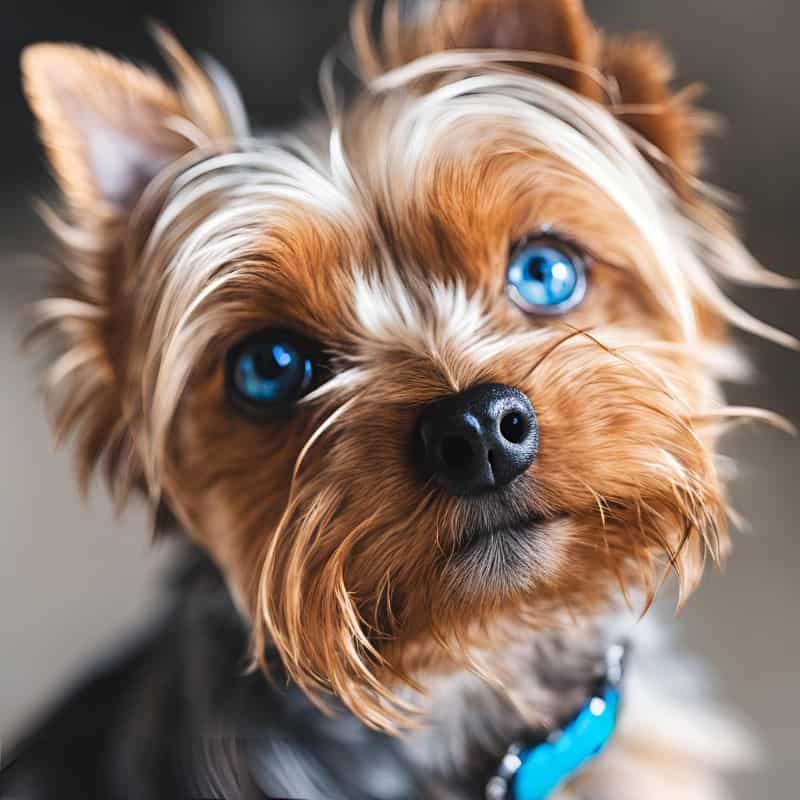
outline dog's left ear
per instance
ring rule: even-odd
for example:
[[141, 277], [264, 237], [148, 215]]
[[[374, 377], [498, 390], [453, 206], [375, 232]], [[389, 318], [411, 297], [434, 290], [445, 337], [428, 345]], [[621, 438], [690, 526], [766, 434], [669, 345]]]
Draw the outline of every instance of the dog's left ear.
[[599, 85], [584, 74], [598, 62], [600, 38], [584, 12], [581, 0], [420, 0], [409, 19], [401, 18], [399, 1], [388, 0], [384, 6], [379, 48], [373, 47], [370, 34], [370, 2], [363, 0], [356, 4], [352, 20], [353, 37], [362, 73], [372, 77], [423, 56], [451, 49], [486, 49], [527, 51], [564, 59], [564, 65], [540, 64], [534, 69], [582, 93], [599, 96]]
[[619, 118], [683, 170], [693, 175], [700, 166], [700, 137], [707, 125], [707, 117], [693, 108], [686, 94], [675, 94], [670, 86], [673, 75], [672, 63], [657, 40], [639, 35], [615, 38], [605, 36], [589, 19], [582, 0], [417, 0], [416, 11], [408, 21], [402, 17], [398, 0], [388, 0], [384, 7], [380, 44], [376, 46], [371, 37], [370, 3], [358, 2], [353, 18], [353, 37], [361, 71], [368, 79], [427, 55], [451, 49], [486, 49], [527, 51], [545, 56], [541, 63], [526, 64], [526, 68], [548, 77], [593, 100], [609, 105]]

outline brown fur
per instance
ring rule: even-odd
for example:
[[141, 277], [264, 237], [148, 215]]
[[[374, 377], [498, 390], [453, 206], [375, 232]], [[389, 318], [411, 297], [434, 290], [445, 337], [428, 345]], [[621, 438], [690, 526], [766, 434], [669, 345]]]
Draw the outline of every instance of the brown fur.
[[[26, 88], [68, 206], [71, 224], [53, 220], [65, 249], [55, 295], [40, 306], [42, 329], [58, 334], [62, 355], [53, 368], [59, 436], [75, 432], [83, 482], [102, 458], [119, 495], [143, 484], [221, 564], [253, 624], [256, 662], [269, 640], [277, 646], [294, 681], [316, 698], [332, 690], [367, 724], [392, 730], [410, 721], [396, 688], [430, 671], [446, 672], [468, 665], [476, 648], [492, 650], [509, 637], [507, 619], [541, 630], [603, 612], [621, 591], [653, 596], [667, 568], [678, 573], [683, 597], [699, 582], [707, 558], [720, 559], [728, 548], [723, 492], [713, 459], [714, 425], [720, 414], [714, 381], [696, 348], [724, 341], [723, 314], [692, 288], [683, 293], [699, 321], [700, 341], [688, 339], [665, 278], [637, 227], [607, 193], [558, 156], [528, 141], [511, 123], [476, 126], [447, 146], [430, 143], [411, 178], [391, 132], [415, 98], [454, 79], [447, 73], [396, 91], [368, 91], [346, 110], [339, 130], [355, 192], [330, 179], [330, 202], [318, 203], [299, 178], [296, 194], [270, 198], [263, 215], [248, 213], [240, 192], [259, 178], [243, 167], [241, 181], [212, 189], [197, 178], [198, 193], [162, 231], [158, 222], [187, 188], [179, 182], [206, 159], [251, 151], [233, 142], [213, 90], [174, 42], [164, 39], [182, 88], [104, 56], [68, 46], [36, 46], [24, 55]], [[659, 47], [639, 39], [608, 40], [592, 27], [577, 0], [476, 0], [459, 4], [445, 0], [440, 12], [404, 23], [395, 4], [387, 5], [382, 45], [372, 44], [366, 11], [353, 24], [363, 74], [372, 79], [411, 61], [450, 48], [534, 51], [546, 57], [525, 66], [611, 110], [655, 164], [671, 163], [687, 179], [699, 168], [697, 117], [686, 100], [668, 89], [671, 72]], [[511, 384], [533, 398], [543, 441], [535, 465], [502, 499], [451, 499], [414, 480], [407, 444], [419, 409], [437, 397], [487, 381]], [[284, 423], [257, 426], [237, 415], [225, 400], [223, 365], [225, 353], [249, 332], [272, 325], [297, 328], [326, 346], [334, 379]], [[583, 305], [562, 321], [531, 319], [504, 298], [503, 276], [510, 244], [541, 226], [551, 226], [591, 253], [592, 291]], [[65, 99], [74, 96], [108, 123], [172, 153], [172, 158], [131, 206], [108, 203], [89, 169], [84, 132]], [[543, 519], [529, 548], [489, 580], [464, 549], [469, 533], [521, 510]], [[214, 228], [223, 209], [240, 220], [239, 228], [197, 240], [195, 254], [184, 252], [188, 238]], [[380, 286], [388, 297], [383, 320], [366, 319], [357, 292], [380, 298]], [[699, 216], [722, 220], [688, 181], [679, 188]], [[407, 295], [417, 325], [391, 306]], [[726, 244], [736, 240], [719, 224], [713, 230]], [[443, 296], [455, 305], [451, 316], [442, 315]]]
[[[457, 0], [443, 3], [439, 12], [415, 26], [401, 25], [399, 3], [390, 1], [383, 6], [381, 47], [376, 46], [369, 35], [370, 3], [356, 3], [353, 20], [354, 39], [362, 71], [371, 77], [420, 57], [449, 49], [486, 49], [533, 52], [545, 57], [540, 64], [527, 66], [592, 99], [610, 104], [618, 116], [685, 174], [696, 175], [701, 165], [700, 137], [712, 127], [711, 117], [691, 105], [699, 87], [673, 93], [671, 86], [675, 68], [659, 41], [648, 35], [608, 36], [594, 27], [586, 15], [580, 0], [486, 0], [464, 3]], [[564, 60], [556, 66], [546, 57]]]

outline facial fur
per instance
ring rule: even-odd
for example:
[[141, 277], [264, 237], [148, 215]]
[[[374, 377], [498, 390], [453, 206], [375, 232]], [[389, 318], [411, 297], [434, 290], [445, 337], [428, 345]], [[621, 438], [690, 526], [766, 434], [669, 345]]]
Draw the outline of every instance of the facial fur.
[[[788, 339], [731, 305], [714, 276], [780, 285], [751, 259], [697, 177], [703, 116], [669, 87], [670, 67], [658, 45], [645, 39], [611, 40], [592, 27], [576, 0], [424, 2], [408, 19], [389, 2], [377, 44], [363, 6], [354, 17], [353, 38], [363, 83], [352, 97], [328, 96], [329, 114], [281, 135], [254, 138], [247, 129], [236, 97], [220, 91], [165, 33], [160, 35], [179, 86], [99, 54], [67, 46], [35, 46], [23, 57], [27, 91], [68, 205], [64, 215], [47, 214], [63, 247], [53, 295], [39, 306], [39, 331], [54, 333], [60, 351], [47, 376], [60, 437], [75, 433], [83, 482], [102, 460], [120, 503], [132, 489], [144, 489], [160, 516], [172, 517], [219, 562], [252, 625], [255, 662], [274, 646], [297, 684], [317, 698], [331, 690], [366, 723], [390, 730], [409, 721], [398, 687], [456, 667], [507, 642], [519, 628], [550, 629], [603, 612], [622, 595], [653, 594], [669, 567], [678, 574], [683, 596], [698, 583], [708, 556], [718, 561], [727, 550], [724, 495], [713, 456], [718, 423], [728, 415], [715, 385], [728, 353], [724, 330], [729, 322], [788, 344]], [[411, 442], [417, 419], [429, 402], [488, 382], [512, 386], [531, 399], [539, 425], [539, 453], [526, 473], [497, 493], [453, 498], [415, 474]], [[226, 388], [226, 354], [250, 334], [268, 328], [291, 330], [321, 345], [323, 377], [287, 416], [264, 423], [237, 412]], [[533, 233], [555, 237], [584, 254], [588, 278], [587, 298], [562, 318], [525, 314], [507, 296], [506, 272], [513, 245]]]

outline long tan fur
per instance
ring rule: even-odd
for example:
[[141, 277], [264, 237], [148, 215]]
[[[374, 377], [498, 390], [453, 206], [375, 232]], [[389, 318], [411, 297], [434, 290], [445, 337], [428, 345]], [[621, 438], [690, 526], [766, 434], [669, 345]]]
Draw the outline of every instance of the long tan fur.
[[[702, 116], [668, 85], [670, 69], [659, 47], [641, 40], [609, 40], [590, 24], [578, 0], [425, 2], [409, 20], [388, 2], [377, 42], [367, 7], [360, 5], [352, 28], [364, 89], [328, 123], [265, 139], [236, 139], [213, 87], [174, 41], [160, 34], [179, 87], [108, 56], [69, 46], [37, 46], [23, 57], [26, 89], [67, 203], [66, 219], [47, 212], [62, 249], [53, 295], [38, 306], [39, 332], [55, 335], [58, 352], [46, 379], [60, 439], [75, 433], [82, 483], [103, 458], [118, 495], [145, 486], [221, 564], [253, 626], [254, 660], [263, 665], [266, 646], [276, 646], [295, 682], [321, 702], [332, 691], [367, 724], [394, 731], [413, 720], [413, 706], [398, 689], [423, 675], [476, 666], [473, 656], [507, 642], [511, 618], [536, 631], [601, 614], [623, 595], [653, 597], [667, 569], [678, 574], [682, 599], [698, 584], [707, 560], [722, 560], [728, 549], [724, 492], [713, 458], [718, 424], [729, 416], [715, 382], [732, 359], [725, 332], [729, 322], [793, 347], [794, 341], [735, 307], [720, 287], [719, 278], [782, 286], [752, 259], [697, 176]], [[531, 397], [541, 424], [541, 455], [502, 504], [446, 498], [413, 479], [406, 446], [419, 409], [435, 398], [489, 380], [514, 385]], [[237, 415], [225, 399], [223, 364], [226, 352], [249, 333], [268, 326], [292, 327], [323, 343], [330, 360], [331, 377], [280, 424], [257, 426]], [[556, 230], [590, 253], [592, 290], [581, 308], [556, 323], [525, 317], [505, 296], [504, 275], [510, 244], [535, 230]], [[142, 146], [169, 156], [129, 205], [110, 202], [98, 189], [76, 105]], [[463, 548], [468, 532], [525, 509], [543, 520], [525, 546], [510, 553]]]

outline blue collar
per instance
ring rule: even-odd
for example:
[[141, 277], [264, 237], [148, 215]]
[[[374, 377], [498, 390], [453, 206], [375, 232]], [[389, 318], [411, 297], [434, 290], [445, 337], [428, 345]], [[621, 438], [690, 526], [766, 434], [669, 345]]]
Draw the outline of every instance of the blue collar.
[[603, 750], [615, 731], [621, 696], [620, 692], [627, 648], [623, 643], [609, 646], [606, 655], [606, 674], [601, 686], [590, 698], [574, 719], [564, 726], [550, 733], [546, 740], [534, 745], [516, 742], [509, 747], [495, 775], [487, 782], [485, 800], [546, 800], [574, 776], [591, 760]]

